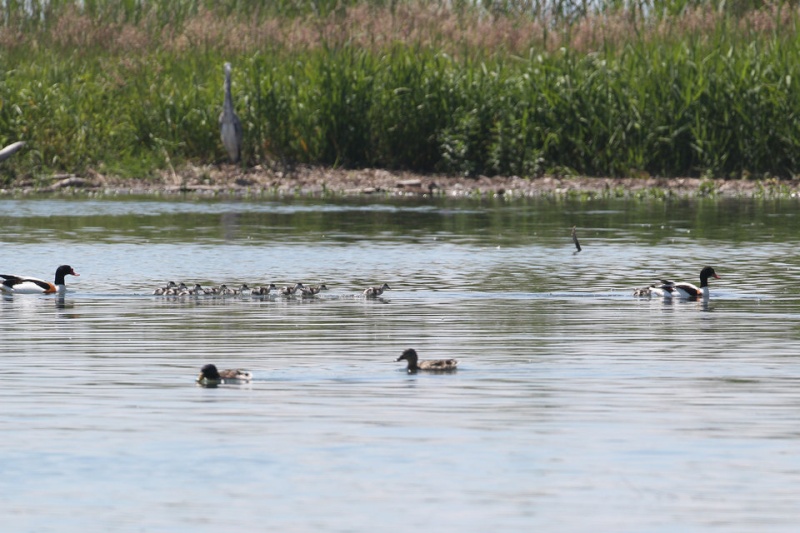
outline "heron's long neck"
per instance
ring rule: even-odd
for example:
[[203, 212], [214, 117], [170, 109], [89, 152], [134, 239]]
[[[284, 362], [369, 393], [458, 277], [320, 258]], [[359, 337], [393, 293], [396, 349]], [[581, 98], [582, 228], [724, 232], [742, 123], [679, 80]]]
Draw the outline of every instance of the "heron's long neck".
[[231, 91], [231, 84], [230, 73], [226, 71], [224, 86], [224, 101], [223, 112], [228, 115], [233, 114], [234, 110], [233, 105]]

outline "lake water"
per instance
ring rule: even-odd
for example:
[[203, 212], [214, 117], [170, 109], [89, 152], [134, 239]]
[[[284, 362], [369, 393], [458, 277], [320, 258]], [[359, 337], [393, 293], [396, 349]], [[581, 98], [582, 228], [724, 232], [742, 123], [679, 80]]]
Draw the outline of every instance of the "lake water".
[[[281, 531], [591, 532], [796, 531], [800, 520], [800, 266], [798, 200], [422, 200], [384, 198], [353, 200], [220, 201], [94, 200], [0, 200], [3, 233], [0, 272], [51, 278], [56, 266], [67, 262], [81, 275], [68, 278], [67, 297], [17, 296], [0, 299], [0, 427], [0, 514], [5, 532], [85, 532]], [[326, 283], [330, 290], [313, 299], [152, 297], [152, 289], [170, 280], [208, 285]], [[632, 289], [663, 277], [695, 282], [706, 263], [717, 268], [708, 302], [633, 299]], [[452, 374], [408, 374], [395, 359], [408, 346], [425, 358], [457, 357], [460, 369]], [[200, 367], [207, 363], [253, 371], [252, 383], [203, 389], [194, 382]], [[391, 287], [380, 300], [365, 300], [361, 290], [387, 281]], [[569, 235], [576, 224], [584, 251], [577, 253]]]

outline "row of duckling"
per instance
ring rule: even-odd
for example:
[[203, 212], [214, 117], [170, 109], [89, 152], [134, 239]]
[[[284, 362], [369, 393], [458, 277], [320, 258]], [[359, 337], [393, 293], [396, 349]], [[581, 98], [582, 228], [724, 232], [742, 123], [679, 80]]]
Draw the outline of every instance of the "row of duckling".
[[[214, 364], [206, 364], [201, 369], [197, 382], [202, 385], [211, 387], [226, 383], [231, 384], [238, 384], [250, 382], [252, 379], [252, 373], [248, 371], [240, 369], [232, 369], [218, 370]], [[405, 350], [395, 361], [407, 361], [407, 372], [414, 373], [420, 371], [437, 372], [442, 373], [456, 371], [458, 362], [456, 359], [428, 360], [420, 360], [417, 353], [414, 349], [410, 348]]]
[[[200, 296], [233, 297], [240, 296], [267, 297], [271, 294], [278, 294], [285, 297], [301, 296], [306, 297], [313, 297], [329, 288], [324, 284], [305, 286], [302, 282], [278, 288], [274, 283], [266, 285], [251, 287], [244, 283], [238, 288], [228, 287], [224, 284], [214, 287], [204, 288], [199, 283], [190, 288], [184, 282], [178, 283], [171, 281], [164, 286], [155, 288], [152, 295], [163, 296]], [[364, 290], [363, 295], [368, 298], [375, 298], [381, 296], [385, 290], [390, 290], [389, 284], [385, 283], [383, 285], [369, 287]]]

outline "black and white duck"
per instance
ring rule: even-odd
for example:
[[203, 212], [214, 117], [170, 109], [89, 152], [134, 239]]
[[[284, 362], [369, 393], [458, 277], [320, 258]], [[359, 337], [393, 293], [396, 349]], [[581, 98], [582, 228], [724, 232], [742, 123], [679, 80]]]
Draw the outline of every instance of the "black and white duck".
[[66, 286], [65, 275], [79, 276], [70, 265], [62, 265], [56, 268], [54, 282], [45, 281], [34, 277], [14, 275], [0, 274], [0, 278], [4, 279], [0, 285], [0, 292], [7, 294], [63, 294], [66, 290]]

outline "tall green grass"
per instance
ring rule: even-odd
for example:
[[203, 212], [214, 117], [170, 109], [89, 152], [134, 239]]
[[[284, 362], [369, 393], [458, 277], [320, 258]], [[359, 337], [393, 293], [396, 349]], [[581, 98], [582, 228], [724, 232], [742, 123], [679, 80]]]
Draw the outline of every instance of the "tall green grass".
[[[212, 10], [205, 2], [144, 3], [122, 1], [115, 3], [84, 2], [79, 13], [67, 11], [72, 2], [41, 3], [43, 12], [34, 22], [20, 3], [6, 2], [0, 57], [0, 144], [26, 139], [28, 148], [0, 166], [6, 177], [92, 170], [126, 176], [145, 176], [171, 165], [225, 161], [216, 121], [222, 105], [222, 62], [234, 63], [233, 91], [236, 109], [245, 128], [245, 164], [276, 162], [402, 169], [470, 175], [535, 175], [546, 172], [598, 175], [723, 176], [792, 176], [797, 172], [800, 155], [799, 37], [793, 9], [763, 11], [747, 19], [685, 11], [649, 21], [599, 16], [590, 30], [576, 22], [535, 31], [536, 20], [497, 18], [490, 24], [466, 11], [450, 14], [438, 4], [418, 7], [423, 15], [410, 19], [397, 3], [321, 2], [277, 2], [270, 12], [246, 17], [247, 9], [258, 11], [258, 2], [223, 2]], [[514, 28], [531, 32], [528, 42], [520, 42]], [[425, 26], [441, 28], [434, 36]]]

